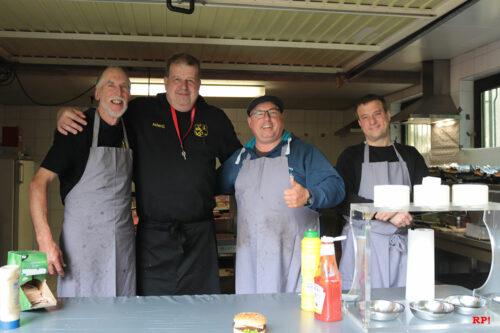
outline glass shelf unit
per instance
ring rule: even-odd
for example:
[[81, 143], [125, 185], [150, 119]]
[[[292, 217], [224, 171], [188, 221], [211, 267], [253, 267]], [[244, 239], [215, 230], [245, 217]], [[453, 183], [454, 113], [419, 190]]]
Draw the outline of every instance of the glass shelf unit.
[[[371, 289], [370, 266], [371, 213], [385, 211], [434, 212], [457, 211], [483, 211], [483, 216], [482, 220], [486, 227], [490, 237], [492, 256], [490, 271], [487, 279], [483, 285], [469, 293], [480, 296], [487, 297], [494, 294], [500, 296], [500, 203], [491, 202], [485, 205], [467, 206], [448, 205], [444, 206], [417, 206], [411, 205], [399, 207], [375, 207], [372, 203], [356, 204], [351, 204], [350, 219], [349, 223], [353, 226], [353, 220], [363, 220], [362, 228], [350, 228], [354, 240], [355, 260], [355, 268], [352, 288], [343, 298], [350, 301], [344, 302], [344, 312], [354, 320], [363, 329], [373, 331], [395, 331], [434, 328], [459, 328], [474, 327], [472, 316], [462, 316], [454, 313], [450, 320], [438, 321], [426, 321], [413, 317], [404, 296], [397, 300], [405, 305], [405, 312], [397, 320], [385, 322], [371, 321], [369, 305], [371, 300], [384, 298], [372, 293], [378, 289]], [[492, 319], [489, 327], [500, 327], [500, 304], [490, 300], [482, 316], [488, 316]], [[444, 298], [451, 295], [436, 295], [436, 297]]]

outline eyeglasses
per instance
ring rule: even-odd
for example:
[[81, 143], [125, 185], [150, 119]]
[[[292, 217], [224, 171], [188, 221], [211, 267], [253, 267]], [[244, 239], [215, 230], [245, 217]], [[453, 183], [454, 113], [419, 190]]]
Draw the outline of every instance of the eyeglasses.
[[264, 118], [266, 113], [267, 113], [269, 117], [274, 118], [276, 118], [280, 116], [281, 112], [280, 110], [275, 108], [272, 108], [268, 110], [257, 110], [253, 111], [251, 116], [252, 116], [257, 119], [261, 119]]

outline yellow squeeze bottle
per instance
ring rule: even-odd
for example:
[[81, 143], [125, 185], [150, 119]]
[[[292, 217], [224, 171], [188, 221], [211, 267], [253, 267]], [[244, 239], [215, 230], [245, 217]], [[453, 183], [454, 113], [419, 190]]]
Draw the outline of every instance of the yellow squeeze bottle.
[[319, 232], [310, 229], [304, 233], [304, 237], [301, 242], [301, 275], [302, 279], [301, 288], [301, 309], [305, 311], [314, 311], [314, 279], [320, 258], [321, 241], [319, 237]]

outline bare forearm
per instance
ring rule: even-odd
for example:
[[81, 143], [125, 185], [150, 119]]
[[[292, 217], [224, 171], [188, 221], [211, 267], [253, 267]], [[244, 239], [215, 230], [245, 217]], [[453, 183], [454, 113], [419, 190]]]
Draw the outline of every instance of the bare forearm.
[[57, 175], [53, 172], [42, 167], [40, 168], [30, 184], [30, 209], [38, 243], [40, 251], [46, 253], [49, 273], [64, 276], [64, 267], [66, 266], [64, 262], [62, 253], [57, 244], [54, 240], [49, 225], [47, 215], [47, 191], [49, 185]]
[[37, 240], [39, 247], [43, 247], [43, 246], [53, 242], [53, 238], [48, 221], [47, 212], [47, 190], [48, 184], [43, 184], [38, 181], [33, 181], [30, 185], [30, 209], [32, 218]]

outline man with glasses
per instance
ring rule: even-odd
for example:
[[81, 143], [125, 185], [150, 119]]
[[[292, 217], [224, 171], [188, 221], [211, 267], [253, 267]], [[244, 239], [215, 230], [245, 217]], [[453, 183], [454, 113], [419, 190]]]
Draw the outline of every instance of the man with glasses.
[[243, 148], [236, 151], [222, 166], [218, 171], [218, 182], [220, 193], [235, 193], [238, 207], [237, 222], [236, 288], [237, 294], [295, 292], [299, 291], [301, 240], [308, 229], [319, 231], [319, 209], [333, 207], [343, 200], [345, 193], [342, 179], [325, 157], [317, 148], [299, 139], [284, 129], [283, 103], [278, 97], [265, 95], [253, 100], [247, 108], [248, 122], [254, 136]]

